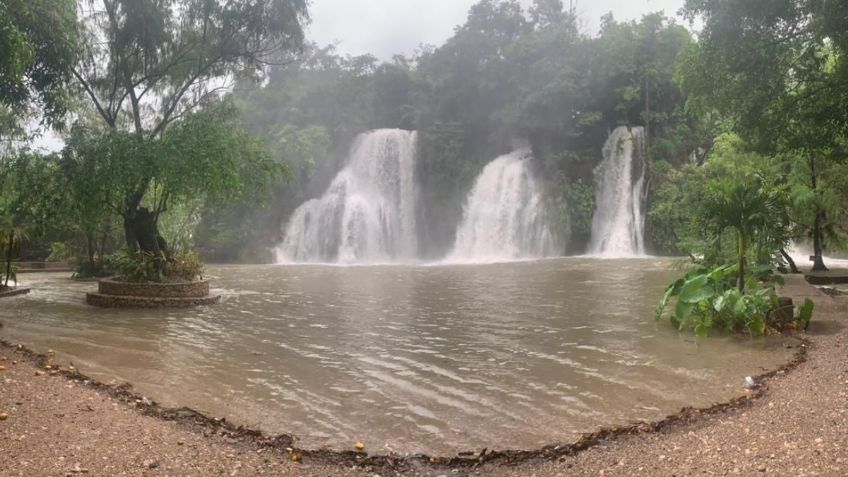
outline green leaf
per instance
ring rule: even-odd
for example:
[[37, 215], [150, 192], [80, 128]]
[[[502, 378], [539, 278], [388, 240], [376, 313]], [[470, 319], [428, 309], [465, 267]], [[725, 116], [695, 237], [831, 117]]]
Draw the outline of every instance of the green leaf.
[[713, 309], [717, 312], [721, 313], [727, 303], [727, 298], [724, 294], [715, 299], [713, 303]]
[[656, 311], [656, 318], [660, 319], [672, 296], [677, 295], [684, 282], [684, 279], [680, 279], [675, 282], [667, 287], [662, 300]]
[[691, 316], [694, 305], [689, 303], [684, 302], [679, 300], [677, 303], [675, 310], [675, 317], [682, 321], [687, 317]]
[[765, 334], [765, 322], [761, 316], [756, 316], [747, 323], [747, 328], [752, 336], [759, 336]]
[[736, 317], [743, 317], [746, 313], [748, 304], [746, 299], [743, 295], [735, 302], [733, 308], [733, 312]]
[[815, 303], [810, 299], [806, 297], [804, 305], [799, 308], [799, 315], [800, 323], [805, 331], [807, 330], [811, 321], [815, 305]]
[[709, 278], [705, 275], [700, 275], [684, 283], [679, 295], [678, 300], [687, 303], [697, 303], [710, 297], [715, 294], [715, 289], [710, 283]]

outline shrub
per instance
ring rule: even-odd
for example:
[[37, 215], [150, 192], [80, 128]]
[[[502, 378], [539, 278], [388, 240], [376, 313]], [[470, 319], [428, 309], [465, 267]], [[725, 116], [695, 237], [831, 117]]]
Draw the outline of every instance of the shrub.
[[131, 252], [125, 249], [112, 255], [111, 260], [113, 268], [119, 279], [130, 282], [162, 282], [161, 263], [165, 257], [158, 257], [151, 252], [137, 251]]
[[[753, 269], [751, 274], [747, 275], [746, 292], [737, 287], [738, 264], [712, 269], [699, 268], [690, 272], [667, 288], [662, 301], [657, 310], [657, 320], [662, 317], [672, 298], [676, 298], [676, 305], [670, 317], [671, 324], [680, 330], [691, 329], [696, 335], [706, 336], [713, 330], [735, 333], [747, 333], [753, 336], [764, 335], [768, 328], [775, 328], [779, 325], [773, 316], [778, 307], [778, 297], [774, 286], [783, 282], [781, 276], [775, 275], [770, 267], [760, 267]], [[792, 324], [806, 329], [812, 317], [813, 302], [807, 299], [804, 305], [797, 308], [799, 318]]]
[[116, 274], [114, 266], [114, 261], [116, 256], [109, 255], [104, 257], [95, 257], [93, 262], [86, 257], [77, 257], [74, 274], [74, 278], [96, 278], [105, 277]]
[[190, 251], [183, 251], [175, 252], [167, 259], [164, 254], [157, 254], [142, 251], [130, 252], [125, 249], [111, 256], [110, 261], [110, 267], [121, 280], [132, 282], [176, 282], [193, 281], [201, 277], [203, 270], [202, 261], [197, 253]]
[[170, 260], [165, 263], [163, 273], [166, 278], [188, 281], [193, 281], [202, 277], [203, 271], [203, 265], [198, 253], [191, 251], [181, 251], [173, 254]]
[[59, 262], [67, 260], [73, 256], [73, 254], [69, 247], [63, 242], [53, 242], [51, 245], [51, 252], [46, 259], [47, 262]]

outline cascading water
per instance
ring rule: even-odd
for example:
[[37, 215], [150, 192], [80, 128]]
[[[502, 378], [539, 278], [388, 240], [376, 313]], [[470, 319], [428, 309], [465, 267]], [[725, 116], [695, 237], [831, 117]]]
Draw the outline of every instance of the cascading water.
[[446, 259], [450, 262], [491, 262], [544, 257], [556, 253], [555, 241], [545, 219], [541, 192], [530, 170], [532, 156], [529, 149], [521, 149], [500, 157], [488, 164], [477, 179], [464, 208], [463, 219], [458, 229], [454, 249]]
[[286, 226], [284, 240], [277, 248], [278, 263], [297, 262], [330, 263], [379, 263], [414, 259], [417, 251], [415, 208], [416, 199], [415, 168], [416, 132], [395, 129], [383, 129], [361, 134], [353, 144], [347, 166], [335, 177], [328, 190], [321, 198], [308, 201], [294, 212]]
[[644, 226], [645, 220], [644, 209], [647, 193], [645, 174], [644, 128], [640, 127], [629, 128], [622, 126], [613, 131], [603, 148], [604, 161], [595, 169], [596, 191], [596, 208], [593, 220], [591, 238], [588, 251], [590, 255], [614, 257], [644, 256]]

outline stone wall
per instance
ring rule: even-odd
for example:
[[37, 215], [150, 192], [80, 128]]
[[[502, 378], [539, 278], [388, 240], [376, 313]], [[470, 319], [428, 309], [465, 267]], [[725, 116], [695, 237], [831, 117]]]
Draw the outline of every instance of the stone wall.
[[90, 305], [107, 308], [184, 308], [219, 303], [221, 295], [210, 295], [210, 286], [207, 280], [185, 283], [136, 283], [124, 282], [108, 279], [98, 281], [98, 293], [87, 293], [86, 302]]
[[98, 290], [100, 294], [118, 296], [153, 297], [186, 297], [199, 298], [208, 297], [210, 288], [208, 280], [185, 283], [138, 283], [122, 282], [106, 279], [98, 281]]
[[86, 301], [89, 305], [96, 306], [103, 308], [186, 308], [205, 305], [210, 305], [218, 303], [222, 299], [220, 295], [201, 297], [145, 297], [125, 296], [107, 295], [96, 293], [89, 293], [86, 297]]

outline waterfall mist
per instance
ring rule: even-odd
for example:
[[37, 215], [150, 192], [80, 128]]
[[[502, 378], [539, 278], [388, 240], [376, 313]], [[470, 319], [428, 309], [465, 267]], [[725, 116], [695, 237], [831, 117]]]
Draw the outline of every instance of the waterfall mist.
[[588, 254], [609, 257], [626, 257], [641, 256], [645, 254], [644, 242], [645, 204], [647, 193], [645, 173], [644, 128], [622, 126], [612, 132], [603, 148], [604, 161], [595, 168], [596, 192], [596, 208], [593, 220], [591, 238], [588, 249]]
[[381, 129], [362, 134], [355, 140], [350, 152], [347, 165], [335, 178], [323, 197], [305, 202], [294, 212], [285, 228], [284, 241], [277, 247], [276, 254], [278, 263], [299, 262], [326, 263], [374, 263], [413, 260], [417, 254], [417, 241], [415, 211], [417, 194], [415, 176], [416, 132], [396, 129]]
[[451, 262], [492, 262], [545, 257], [556, 253], [555, 241], [546, 220], [540, 188], [531, 171], [532, 156], [530, 149], [521, 149], [496, 159], [487, 165], [477, 179], [464, 207], [463, 219], [458, 229], [455, 245], [447, 260]]

